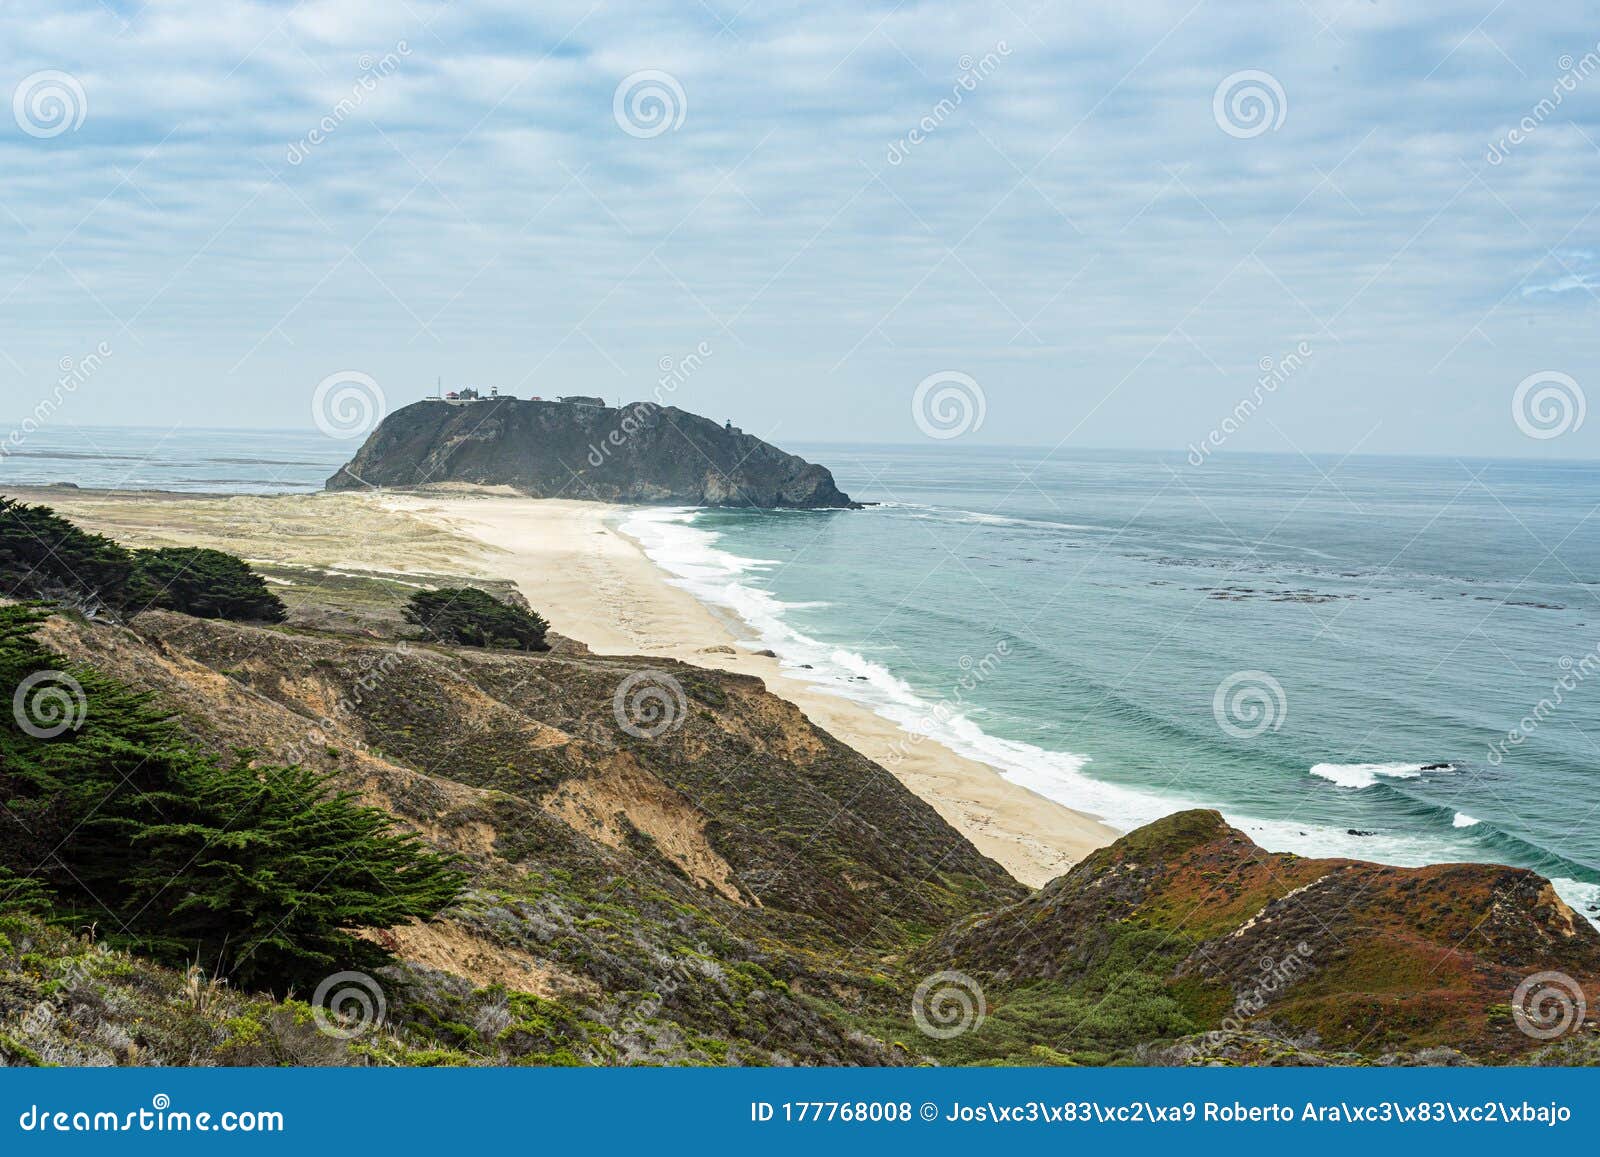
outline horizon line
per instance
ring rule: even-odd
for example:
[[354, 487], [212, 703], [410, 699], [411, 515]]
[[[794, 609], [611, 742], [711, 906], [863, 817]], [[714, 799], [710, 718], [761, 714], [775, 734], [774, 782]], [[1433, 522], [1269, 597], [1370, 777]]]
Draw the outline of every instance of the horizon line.
[[[1317, 456], [1346, 459], [1468, 459], [1486, 462], [1528, 462], [1587, 465], [1600, 463], [1600, 455], [1588, 457], [1566, 457], [1535, 454], [1520, 455], [1428, 450], [1378, 452], [1329, 450], [1228, 450], [1217, 447], [1206, 458], [1287, 457], [1291, 458]], [[980, 441], [963, 438], [958, 443], [925, 438], [917, 441], [860, 441], [795, 438], [795, 444], [890, 449], [912, 449], [937, 444], [976, 449], [1045, 451], [1047, 455], [1067, 451], [1102, 453], [1154, 454], [1189, 453], [1193, 446], [1170, 446], [1086, 445], [1068, 446], [1033, 443]], [[300, 435], [332, 443], [345, 442], [355, 451], [366, 439], [335, 439], [323, 434], [317, 427], [186, 425], [107, 424], [67, 423], [67, 428], [78, 429], [158, 431], [170, 435], [181, 431], [241, 433], [276, 433]]]

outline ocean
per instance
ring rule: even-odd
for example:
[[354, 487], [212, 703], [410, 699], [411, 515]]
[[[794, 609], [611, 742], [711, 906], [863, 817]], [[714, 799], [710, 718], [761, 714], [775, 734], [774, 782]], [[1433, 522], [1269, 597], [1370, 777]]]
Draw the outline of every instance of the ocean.
[[[843, 490], [877, 505], [863, 511], [767, 512], [619, 508], [617, 521], [678, 584], [747, 624], [749, 646], [774, 650], [789, 669], [898, 723], [912, 746], [934, 738], [1040, 793], [1126, 830], [1183, 806], [1214, 806], [1267, 849], [1415, 864], [1464, 860], [1505, 862], [1541, 871], [1590, 919], [1600, 916], [1600, 532], [1600, 463], [1218, 455], [1195, 467], [1182, 453], [1028, 450], [930, 442], [923, 446], [808, 445], [790, 448], [831, 468]], [[311, 431], [40, 430], [0, 460], [0, 484], [76, 484], [237, 493], [315, 490], [356, 448]]]
[[46, 424], [22, 437], [0, 443], [0, 484], [37, 485], [66, 482], [97, 489], [152, 489], [206, 493], [269, 493], [314, 491], [353, 455], [360, 442], [334, 439], [314, 430], [252, 430], [185, 428], [105, 427]]
[[996, 766], [1010, 779], [1125, 830], [1183, 806], [1216, 807], [1267, 849], [1348, 857], [1402, 864], [1492, 860], [1537, 869], [1591, 919], [1600, 914], [1600, 529], [1600, 464], [1229, 455], [1192, 466], [1183, 453], [1061, 452], [932, 444], [917, 447], [797, 446], [795, 451], [830, 466], [847, 493], [882, 505], [858, 512], [637, 511], [622, 524], [683, 587], [749, 623], [751, 645], [773, 649], [799, 674], [864, 703], [904, 728]]

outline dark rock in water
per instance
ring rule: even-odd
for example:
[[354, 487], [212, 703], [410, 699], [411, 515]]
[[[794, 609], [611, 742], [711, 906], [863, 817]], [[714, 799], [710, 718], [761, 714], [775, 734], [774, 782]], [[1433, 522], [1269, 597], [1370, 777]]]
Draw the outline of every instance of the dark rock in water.
[[1354, 836], [1362, 837], [1373, 836], [1377, 834], [1376, 832], [1351, 828], [1347, 830], [1347, 834]]
[[741, 431], [677, 409], [643, 401], [619, 409], [591, 404], [491, 398], [460, 405], [438, 400], [420, 401], [389, 414], [346, 465], [325, 483], [328, 490], [418, 486], [446, 482], [508, 486], [527, 495], [617, 502], [767, 508], [854, 508], [858, 505], [838, 489], [830, 472]]

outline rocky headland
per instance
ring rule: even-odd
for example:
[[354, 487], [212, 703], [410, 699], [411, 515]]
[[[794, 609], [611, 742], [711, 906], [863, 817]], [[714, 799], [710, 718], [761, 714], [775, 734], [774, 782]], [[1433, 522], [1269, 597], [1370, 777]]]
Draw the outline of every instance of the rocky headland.
[[450, 482], [509, 487], [530, 497], [584, 499], [606, 502], [761, 508], [849, 508], [858, 505], [839, 489], [829, 471], [742, 431], [675, 408], [644, 401], [611, 408], [594, 399], [555, 402], [494, 397], [461, 404], [430, 398], [388, 414], [347, 464], [326, 482], [327, 489], [410, 488]]

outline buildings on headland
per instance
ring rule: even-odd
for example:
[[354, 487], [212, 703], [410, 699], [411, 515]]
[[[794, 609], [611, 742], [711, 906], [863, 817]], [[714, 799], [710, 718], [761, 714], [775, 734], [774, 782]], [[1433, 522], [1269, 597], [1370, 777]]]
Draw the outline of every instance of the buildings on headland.
[[[494, 400], [502, 397], [497, 387], [489, 387], [487, 391], [474, 387], [464, 387], [458, 390], [443, 391], [442, 380], [436, 386], [436, 394], [427, 396], [424, 400], [442, 402], [453, 405], [463, 405], [481, 401]], [[511, 399], [513, 395], [503, 395], [507, 400]]]
[[468, 404], [481, 400], [489, 400], [499, 397], [497, 387], [491, 387], [486, 395], [476, 388], [465, 387], [458, 391], [450, 391], [443, 393], [439, 399], [449, 404], [458, 405]]
[[[441, 385], [436, 388], [436, 393], [423, 400], [437, 401], [456, 406], [500, 399], [515, 400], [513, 395], [500, 393], [497, 387], [488, 387], [486, 391], [476, 387], [464, 387], [458, 390], [444, 391]], [[606, 408], [606, 403], [603, 398], [595, 396], [573, 395], [558, 397], [556, 401], [562, 403], [597, 408]], [[541, 396], [533, 395], [528, 400], [538, 402], [546, 401]]]

